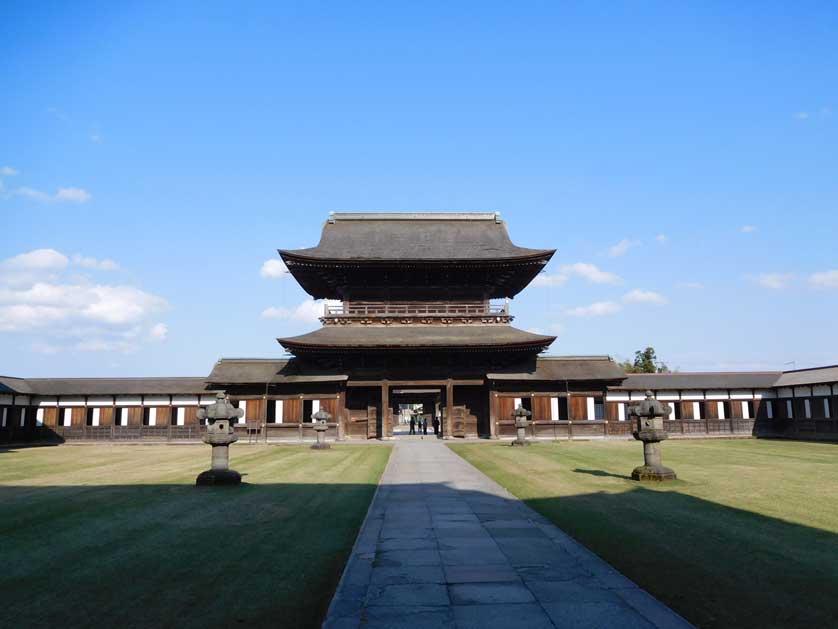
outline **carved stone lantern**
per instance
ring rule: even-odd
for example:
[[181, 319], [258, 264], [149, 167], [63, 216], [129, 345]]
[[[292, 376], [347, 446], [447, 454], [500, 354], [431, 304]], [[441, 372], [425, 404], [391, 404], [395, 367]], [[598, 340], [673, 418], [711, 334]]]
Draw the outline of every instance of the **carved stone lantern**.
[[312, 415], [313, 423], [313, 428], [316, 433], [317, 442], [310, 447], [313, 449], [321, 450], [330, 448], [330, 444], [325, 441], [325, 434], [328, 429], [327, 423], [332, 419], [332, 415], [328, 412], [322, 409], [321, 409]]
[[512, 443], [512, 445], [526, 446], [530, 443], [526, 437], [526, 429], [529, 424], [528, 418], [531, 416], [531, 413], [520, 405], [516, 408], [515, 408], [512, 414], [515, 421], [516, 431], [516, 438]]
[[629, 407], [629, 418], [636, 418], [636, 429], [632, 433], [635, 439], [642, 441], [644, 445], [644, 465], [634, 469], [632, 473], [632, 479], [640, 481], [649, 480], [660, 481], [677, 479], [675, 472], [661, 464], [660, 442], [668, 438], [668, 434], [664, 428], [663, 419], [671, 414], [671, 406], [654, 399], [651, 391], [646, 391], [646, 399]]
[[218, 393], [214, 404], [198, 409], [197, 416], [199, 420], [207, 419], [207, 431], [203, 438], [204, 442], [212, 446], [211, 469], [205, 471], [198, 475], [196, 482], [196, 486], [238, 485], [241, 483], [241, 476], [237, 471], [229, 469], [229, 445], [238, 440], [233, 427], [234, 420], [243, 416], [244, 411], [233, 406], [225, 397], [224, 393]]

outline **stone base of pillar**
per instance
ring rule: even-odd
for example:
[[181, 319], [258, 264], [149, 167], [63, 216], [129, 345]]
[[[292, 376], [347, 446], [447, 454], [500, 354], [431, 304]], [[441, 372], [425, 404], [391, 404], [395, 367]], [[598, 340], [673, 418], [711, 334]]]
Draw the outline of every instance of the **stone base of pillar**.
[[513, 446], [527, 446], [531, 445], [531, 442], [527, 440], [520, 440], [516, 439], [511, 442], [512, 447]]
[[676, 473], [671, 469], [663, 466], [657, 466], [643, 465], [634, 469], [630, 477], [636, 481], [665, 481], [677, 479]]
[[331, 448], [330, 444], [326, 442], [319, 442], [312, 445], [310, 449], [321, 450], [326, 450]]
[[241, 474], [234, 470], [210, 469], [199, 474], [196, 480], [196, 486], [236, 486], [241, 484]]

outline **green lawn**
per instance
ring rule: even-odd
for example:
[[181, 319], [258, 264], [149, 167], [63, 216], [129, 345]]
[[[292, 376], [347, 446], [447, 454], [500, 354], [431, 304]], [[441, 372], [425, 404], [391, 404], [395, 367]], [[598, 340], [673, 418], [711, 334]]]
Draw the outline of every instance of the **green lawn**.
[[320, 624], [390, 452], [389, 446], [338, 446], [321, 453], [302, 447], [236, 445], [231, 448], [231, 465], [246, 476], [241, 488], [194, 488], [195, 475], [209, 466], [209, 446], [89, 445], [0, 450], [0, 626], [197, 627], [261, 626], [314, 627]]
[[502, 443], [452, 445], [452, 449], [695, 624], [705, 627], [834, 626], [838, 624], [838, 445], [754, 440], [674, 440], [663, 443], [664, 464], [676, 470], [680, 480], [663, 485], [637, 483], [627, 478], [633, 468], [642, 463], [642, 446], [636, 442], [572, 442], [535, 444], [528, 448], [514, 448]]

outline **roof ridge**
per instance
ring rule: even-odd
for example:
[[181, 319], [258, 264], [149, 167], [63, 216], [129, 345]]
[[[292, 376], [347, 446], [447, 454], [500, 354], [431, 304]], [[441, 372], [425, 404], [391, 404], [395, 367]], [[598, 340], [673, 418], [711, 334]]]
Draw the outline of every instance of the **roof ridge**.
[[481, 220], [496, 222], [500, 220], [500, 212], [444, 212], [423, 211], [419, 212], [330, 212], [328, 218], [329, 222], [349, 220], [466, 220], [470, 221]]

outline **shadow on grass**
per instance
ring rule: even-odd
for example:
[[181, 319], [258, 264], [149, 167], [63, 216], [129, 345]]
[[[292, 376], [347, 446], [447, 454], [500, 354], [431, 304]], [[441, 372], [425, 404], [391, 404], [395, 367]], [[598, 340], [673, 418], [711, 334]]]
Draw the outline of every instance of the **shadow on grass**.
[[[239, 488], [196, 488], [190, 484], [72, 486], [0, 486], [0, 546], [3, 558], [0, 586], [5, 598], [3, 620], [9, 626], [180, 626], [223, 627], [240, 624], [250, 626], [317, 627], [323, 618], [376, 486], [372, 484], [244, 484]], [[838, 535], [672, 492], [637, 487], [621, 493], [596, 493], [524, 501], [694, 623], [709, 627], [834, 626], [838, 613]], [[508, 499], [473, 491], [455, 490], [442, 483], [397, 486], [406, 499], [423, 496], [459, 499], [491, 510]]]
[[585, 469], [577, 468], [573, 470], [573, 472], [582, 474], [586, 474], [599, 477], [610, 477], [623, 479], [628, 480], [632, 480], [630, 475], [626, 475], [616, 474], [602, 470]]

